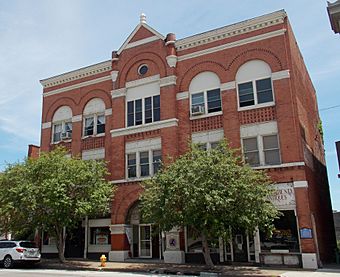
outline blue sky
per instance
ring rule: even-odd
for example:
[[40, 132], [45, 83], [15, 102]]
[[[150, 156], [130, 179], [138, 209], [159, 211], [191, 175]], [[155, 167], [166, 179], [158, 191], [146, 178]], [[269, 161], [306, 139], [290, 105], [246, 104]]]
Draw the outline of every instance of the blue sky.
[[340, 181], [337, 177], [338, 169], [334, 142], [340, 139], [340, 107], [326, 110], [321, 110], [329, 107], [340, 105], [340, 86], [338, 82], [340, 75], [340, 36], [333, 33], [330, 27], [326, 9], [327, 2], [322, 0], [263, 0], [259, 1], [249, 0], [213, 0], [209, 1], [193, 0], [152, 1], [136, 0], [121, 1], [95, 0], [28, 0], [24, 1], [6, 0], [0, 2], [0, 170], [4, 169], [6, 163], [21, 160], [27, 155], [27, 144], [39, 144], [40, 136], [42, 89], [39, 80], [82, 67], [110, 59], [112, 50], [117, 50], [139, 22], [139, 16], [143, 11], [147, 16], [147, 23], [164, 35], [171, 32], [180, 38], [241, 21], [280, 9], [286, 10], [305, 61], [317, 92], [319, 106], [325, 134], [325, 147], [332, 198], [333, 209], [340, 210]]

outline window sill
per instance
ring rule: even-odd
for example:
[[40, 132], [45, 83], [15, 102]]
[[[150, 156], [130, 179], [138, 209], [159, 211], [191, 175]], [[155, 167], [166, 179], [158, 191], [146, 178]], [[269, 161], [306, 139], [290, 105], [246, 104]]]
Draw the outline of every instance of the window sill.
[[270, 102], [266, 103], [254, 105], [243, 107], [238, 107], [238, 111], [245, 111], [249, 110], [262, 108], [267, 107], [275, 106], [275, 102]]
[[63, 140], [56, 142], [52, 142], [49, 144], [55, 145], [63, 143], [67, 143], [72, 142], [72, 139], [67, 139], [69, 140]]
[[105, 136], [105, 133], [101, 133], [101, 134], [92, 135], [84, 136], [80, 139], [84, 140], [82, 139], [92, 138], [101, 137]]
[[303, 166], [306, 164], [303, 162], [294, 162], [290, 163], [283, 163], [275, 165], [264, 165], [254, 166], [250, 166], [254, 169], [262, 169], [281, 168], [290, 167], [299, 166]]
[[154, 176], [148, 176], [146, 177], [142, 177], [130, 178], [118, 180], [112, 180], [111, 183], [115, 184], [126, 183], [131, 182], [135, 182], [144, 181], [152, 178]]
[[194, 120], [199, 119], [211, 117], [221, 115], [224, 113], [221, 111], [218, 112], [210, 113], [201, 115], [195, 116], [190, 115], [190, 120]]

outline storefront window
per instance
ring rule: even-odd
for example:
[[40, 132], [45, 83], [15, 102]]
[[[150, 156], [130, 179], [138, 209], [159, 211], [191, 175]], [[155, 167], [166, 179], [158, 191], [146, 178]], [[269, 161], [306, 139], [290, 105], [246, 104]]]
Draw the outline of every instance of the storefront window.
[[111, 244], [111, 240], [110, 231], [109, 227], [92, 227], [94, 228], [90, 228], [91, 235], [91, 239], [90, 243], [96, 245], [102, 245]]
[[287, 250], [290, 252], [299, 252], [299, 245], [297, 227], [296, 221], [296, 217], [293, 210], [289, 210], [285, 211], [280, 211], [282, 214], [278, 220], [277, 218], [274, 222], [275, 229], [271, 237], [270, 237], [263, 233], [260, 234], [261, 238], [261, 251], [282, 250]]

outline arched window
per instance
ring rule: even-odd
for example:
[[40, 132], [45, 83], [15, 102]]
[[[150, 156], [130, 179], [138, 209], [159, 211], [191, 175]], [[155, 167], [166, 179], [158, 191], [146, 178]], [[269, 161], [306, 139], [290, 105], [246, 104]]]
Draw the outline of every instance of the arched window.
[[70, 140], [72, 137], [72, 111], [70, 107], [68, 106], [62, 106], [55, 112], [52, 121], [53, 125], [52, 126], [52, 142], [54, 143], [58, 142], [62, 140]]
[[215, 73], [211, 72], [204, 72], [195, 76], [192, 80], [189, 87], [191, 109], [190, 110], [192, 116], [202, 115], [211, 113], [220, 112], [222, 109], [221, 103], [220, 86], [220, 82], [219, 78]]
[[103, 134], [105, 133], [105, 105], [104, 101], [98, 98], [93, 98], [95, 99], [90, 100], [86, 105], [83, 112], [84, 117], [83, 126], [83, 136], [89, 136]]
[[260, 60], [252, 60], [242, 65], [239, 69], [236, 75], [236, 81], [238, 89], [238, 102], [240, 108], [244, 107], [253, 106], [265, 106], [269, 103], [274, 103], [274, 101], [271, 77], [272, 73], [270, 68], [268, 64]]

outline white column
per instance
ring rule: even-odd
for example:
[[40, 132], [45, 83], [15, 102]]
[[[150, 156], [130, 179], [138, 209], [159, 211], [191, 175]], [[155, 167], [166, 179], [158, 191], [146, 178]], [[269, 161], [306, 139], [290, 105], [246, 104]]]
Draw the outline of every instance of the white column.
[[260, 255], [261, 251], [260, 238], [260, 233], [258, 228], [256, 228], [254, 239], [255, 255], [255, 261], [256, 263], [260, 263]]
[[84, 234], [85, 238], [83, 239], [85, 239], [84, 246], [84, 259], [88, 258], [87, 257], [88, 247], [88, 216], [86, 216], [85, 219], [85, 231], [84, 229], [85, 236]]

